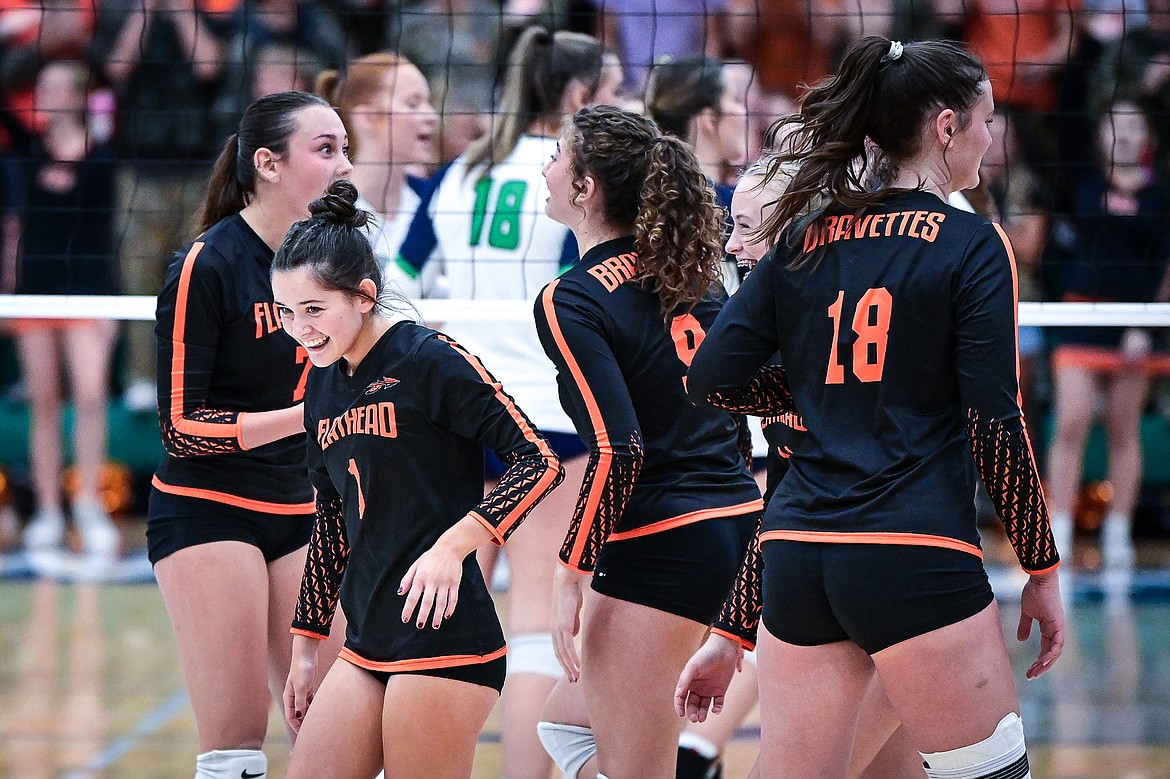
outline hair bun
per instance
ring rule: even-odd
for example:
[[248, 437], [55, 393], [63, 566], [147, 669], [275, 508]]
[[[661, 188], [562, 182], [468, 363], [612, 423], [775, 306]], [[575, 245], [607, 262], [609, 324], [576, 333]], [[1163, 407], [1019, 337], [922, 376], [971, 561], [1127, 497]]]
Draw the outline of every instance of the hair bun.
[[330, 222], [354, 228], [362, 228], [369, 222], [370, 214], [356, 206], [358, 193], [354, 184], [348, 180], [339, 180], [331, 184], [324, 196], [313, 201], [309, 206], [310, 215], [315, 218], [320, 218]]

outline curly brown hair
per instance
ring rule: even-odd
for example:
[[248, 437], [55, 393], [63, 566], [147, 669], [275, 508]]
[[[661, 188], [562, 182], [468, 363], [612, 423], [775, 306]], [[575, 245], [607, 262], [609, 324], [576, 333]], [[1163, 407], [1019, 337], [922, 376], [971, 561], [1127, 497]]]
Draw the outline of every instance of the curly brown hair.
[[644, 289], [659, 295], [664, 318], [681, 306], [694, 306], [713, 285], [720, 285], [724, 217], [713, 190], [690, 147], [678, 138], [663, 134], [651, 119], [613, 106], [593, 105], [582, 108], [568, 120], [565, 134], [573, 178], [574, 200], [583, 191], [579, 182], [587, 173], [597, 181], [604, 200], [604, 219], [633, 233], [638, 256], [634, 278]]

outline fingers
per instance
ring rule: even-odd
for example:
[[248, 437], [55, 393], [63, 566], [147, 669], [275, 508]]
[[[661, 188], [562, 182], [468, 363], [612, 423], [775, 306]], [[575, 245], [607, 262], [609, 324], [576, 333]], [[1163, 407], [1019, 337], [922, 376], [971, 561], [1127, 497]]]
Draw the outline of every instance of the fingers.
[[1017, 640], [1022, 642], [1027, 640], [1030, 636], [1031, 632], [1032, 617], [1028, 613], [1026, 609], [1021, 609], [1020, 619], [1019, 620], [1016, 633]]
[[554, 651], [569, 681], [574, 683], [580, 679], [580, 663], [572, 632], [561, 629], [554, 629], [552, 632], [554, 644]]
[[1064, 641], [1064, 634], [1063, 627], [1058, 625], [1049, 626], [1051, 633], [1046, 635], [1046, 625], [1041, 622], [1041, 644], [1039, 656], [1026, 673], [1026, 677], [1030, 679], [1037, 678], [1050, 669], [1062, 653]]

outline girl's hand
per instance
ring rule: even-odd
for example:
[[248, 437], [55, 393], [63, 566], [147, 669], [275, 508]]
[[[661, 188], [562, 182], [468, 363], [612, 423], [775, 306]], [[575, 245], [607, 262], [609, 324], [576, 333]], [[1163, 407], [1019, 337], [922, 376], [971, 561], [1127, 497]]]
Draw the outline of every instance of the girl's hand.
[[713, 633], [688, 662], [681, 675], [675, 692], [675, 710], [679, 717], [687, 717], [693, 723], [704, 722], [708, 714], [718, 714], [722, 711], [725, 695], [735, 672], [742, 669], [743, 649], [739, 644], [721, 635]]
[[553, 597], [554, 612], [551, 627], [555, 653], [570, 682], [577, 682], [580, 677], [580, 660], [576, 649], [575, 638], [580, 630], [580, 619], [585, 587], [591, 575], [587, 573], [581, 573], [562, 565], [558, 565], [554, 578]]
[[421, 629], [429, 623], [435, 630], [440, 627], [444, 619], [450, 618], [456, 608], [464, 560], [490, 537], [490, 532], [476, 519], [468, 514], [450, 528], [425, 552], [415, 561], [401, 581], [398, 592], [407, 596], [401, 616], [404, 623], [411, 621], [417, 609], [416, 626]]
[[283, 696], [286, 719], [294, 732], [298, 732], [317, 690], [318, 662], [318, 650], [322, 640], [300, 635], [293, 635], [293, 652], [290, 669]]

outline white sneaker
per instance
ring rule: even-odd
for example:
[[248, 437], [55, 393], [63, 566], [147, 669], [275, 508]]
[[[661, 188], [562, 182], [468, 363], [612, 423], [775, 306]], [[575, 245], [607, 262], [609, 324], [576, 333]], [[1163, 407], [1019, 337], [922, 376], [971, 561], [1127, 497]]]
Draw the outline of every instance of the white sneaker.
[[27, 550], [43, 550], [60, 548], [63, 544], [65, 519], [61, 511], [57, 510], [38, 510], [23, 531], [23, 541]]
[[125, 389], [123, 396], [123, 403], [129, 411], [136, 413], [150, 413], [157, 412], [158, 406], [157, 387], [153, 381], [139, 378], [132, 381]]
[[1129, 523], [1107, 522], [1102, 525], [1100, 541], [1103, 565], [1108, 570], [1128, 570], [1133, 568], [1135, 559], [1135, 552], [1130, 533]]
[[103, 507], [95, 502], [86, 501], [75, 504], [73, 508], [73, 517], [77, 528], [81, 536], [85, 552], [90, 555], [106, 558], [114, 558], [118, 553], [120, 537], [117, 527]]

